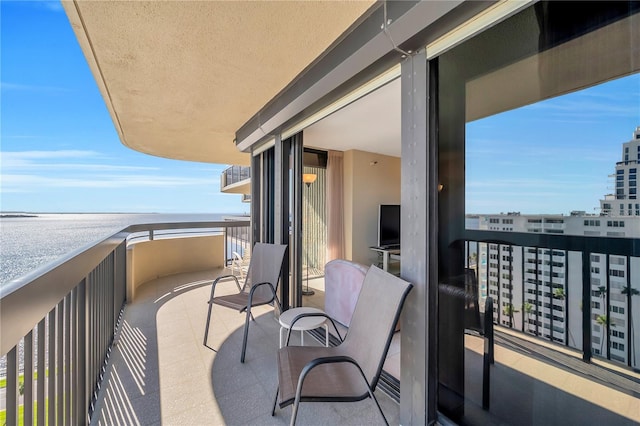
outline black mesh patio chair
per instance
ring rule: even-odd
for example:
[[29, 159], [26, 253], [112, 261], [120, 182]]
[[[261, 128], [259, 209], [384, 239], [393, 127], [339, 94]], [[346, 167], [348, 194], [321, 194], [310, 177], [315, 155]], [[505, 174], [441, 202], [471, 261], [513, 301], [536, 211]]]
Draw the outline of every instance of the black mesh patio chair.
[[[385, 422], [386, 418], [374, 394], [403, 304], [413, 285], [372, 265], [365, 277], [346, 337], [340, 345], [334, 347], [296, 346], [286, 346], [278, 350], [277, 358], [279, 383], [272, 411], [273, 416], [279, 402], [280, 408], [293, 404], [291, 420], [291, 425], [295, 424], [300, 402], [356, 402], [371, 396]], [[306, 315], [302, 314], [297, 319]]]
[[[235, 275], [226, 275], [216, 278], [213, 282], [208, 303], [209, 304], [203, 344], [208, 347], [207, 342], [212, 310], [214, 304], [236, 309], [241, 313], [246, 311], [246, 316], [241, 357], [241, 362], [244, 363], [245, 357], [248, 333], [252, 307], [268, 304], [274, 302], [279, 310], [282, 310], [277, 294], [278, 283], [287, 246], [274, 244], [256, 243], [253, 249], [250, 263], [246, 274], [244, 286], [240, 286], [238, 279]], [[222, 279], [233, 278], [238, 289], [238, 293], [215, 297], [214, 295], [216, 287]]]

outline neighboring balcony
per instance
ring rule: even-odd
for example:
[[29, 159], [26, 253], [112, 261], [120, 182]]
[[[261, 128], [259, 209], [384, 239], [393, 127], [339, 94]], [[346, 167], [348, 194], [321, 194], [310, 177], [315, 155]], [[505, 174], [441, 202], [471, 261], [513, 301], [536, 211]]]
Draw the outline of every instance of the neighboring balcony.
[[243, 202], [250, 202], [251, 184], [251, 168], [248, 166], [243, 166], [233, 165], [224, 170], [221, 175], [220, 182], [220, 191], [226, 193], [243, 194]]

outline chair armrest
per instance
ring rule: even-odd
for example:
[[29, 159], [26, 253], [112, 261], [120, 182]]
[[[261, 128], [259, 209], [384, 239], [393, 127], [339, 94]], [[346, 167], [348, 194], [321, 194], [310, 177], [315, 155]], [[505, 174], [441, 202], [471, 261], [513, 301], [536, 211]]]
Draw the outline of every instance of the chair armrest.
[[216, 286], [219, 282], [220, 280], [228, 278], [233, 278], [237, 287], [240, 292], [241, 290], [241, 286], [240, 288], [239, 282], [236, 276], [231, 274], [230, 275], [226, 275], [220, 276], [215, 279], [212, 284], [212, 290], [210, 299], [208, 302], [209, 304], [212, 303], [213, 299], [214, 290]]
[[270, 288], [272, 292], [273, 296], [273, 298], [269, 303], [274, 300], [277, 302], [280, 311], [281, 313], [282, 309], [275, 290], [274, 286], [269, 282], [262, 282], [251, 286], [249, 293], [247, 306], [246, 306], [239, 311], [239, 312], [243, 312], [247, 310], [248, 306], [251, 306], [252, 304], [253, 295], [257, 288], [264, 285], [268, 285]]
[[293, 320], [288, 330], [286, 342], [285, 346], [289, 345], [290, 336], [294, 325], [297, 321], [305, 317], [325, 317], [330, 321], [334, 328], [341, 343], [343, 342], [343, 338], [340, 334], [334, 321], [330, 316], [325, 313], [317, 312], [312, 312], [310, 313], [303, 313], [296, 316]]

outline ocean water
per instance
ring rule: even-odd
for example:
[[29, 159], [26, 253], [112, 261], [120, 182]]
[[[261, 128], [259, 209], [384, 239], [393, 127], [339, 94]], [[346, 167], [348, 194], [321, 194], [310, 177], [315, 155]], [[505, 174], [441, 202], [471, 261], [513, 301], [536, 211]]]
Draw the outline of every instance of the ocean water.
[[141, 223], [175, 222], [184, 221], [215, 221], [234, 214], [39, 214], [35, 213], [35, 217], [0, 217], [0, 288], [8, 282], [47, 264], [52, 262], [70, 252], [96, 242], [132, 224]]

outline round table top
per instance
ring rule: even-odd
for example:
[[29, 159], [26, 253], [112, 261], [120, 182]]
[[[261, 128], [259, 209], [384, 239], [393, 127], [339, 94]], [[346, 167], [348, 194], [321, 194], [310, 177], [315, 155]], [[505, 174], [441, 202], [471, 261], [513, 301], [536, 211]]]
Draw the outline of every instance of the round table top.
[[[299, 315], [305, 313], [325, 313], [322, 310], [311, 307], [302, 307], [298, 308], [291, 308], [280, 315], [279, 322], [282, 327], [289, 329], [293, 320]], [[326, 321], [326, 317], [320, 316], [315, 316], [313, 317], [308, 317], [302, 318], [295, 323], [293, 330], [299, 331], [300, 330], [305, 331], [317, 328], [323, 325]]]

